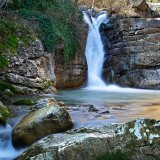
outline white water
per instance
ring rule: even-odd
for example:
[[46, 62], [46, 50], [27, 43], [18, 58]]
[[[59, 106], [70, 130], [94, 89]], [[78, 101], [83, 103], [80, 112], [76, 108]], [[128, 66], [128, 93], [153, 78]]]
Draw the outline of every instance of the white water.
[[0, 126], [0, 160], [9, 160], [13, 159], [18, 156], [18, 155], [22, 153], [22, 151], [18, 151], [15, 149], [14, 148], [12, 144], [12, 135], [11, 137], [12, 131], [12, 127], [8, 124], [4, 127], [5, 126]]
[[97, 16], [92, 16], [92, 12], [90, 15], [89, 12], [83, 12], [84, 16], [84, 19], [89, 26], [88, 39], [87, 37], [86, 51], [85, 51], [88, 67], [88, 81], [87, 85], [90, 87], [105, 87], [106, 85], [102, 79], [102, 77], [101, 79], [103, 65], [105, 52], [104, 51], [103, 44], [101, 38], [100, 31], [99, 33], [99, 28], [102, 22], [105, 23], [107, 23], [108, 19], [107, 18], [107, 14], [105, 13], [100, 14]]

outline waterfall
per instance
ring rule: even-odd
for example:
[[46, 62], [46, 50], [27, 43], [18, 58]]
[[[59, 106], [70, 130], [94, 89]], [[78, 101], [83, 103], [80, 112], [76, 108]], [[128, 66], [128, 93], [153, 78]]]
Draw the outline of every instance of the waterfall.
[[12, 127], [8, 124], [4, 127], [5, 126], [0, 126], [0, 160], [9, 160], [13, 159], [22, 153], [22, 149], [21, 151], [17, 151], [16, 148], [15, 150], [12, 144], [12, 135], [11, 137], [12, 131]]
[[84, 19], [89, 26], [88, 36], [87, 39], [86, 48], [85, 52], [88, 66], [88, 81], [87, 83], [88, 87], [105, 87], [106, 85], [102, 79], [101, 77], [102, 75], [103, 64], [104, 60], [104, 56], [105, 54], [101, 37], [99, 30], [101, 23], [107, 23], [108, 21], [107, 15], [106, 12], [102, 11], [100, 12], [95, 16], [94, 16], [92, 11], [87, 11], [89, 12], [84, 11], [83, 13], [84, 15]]

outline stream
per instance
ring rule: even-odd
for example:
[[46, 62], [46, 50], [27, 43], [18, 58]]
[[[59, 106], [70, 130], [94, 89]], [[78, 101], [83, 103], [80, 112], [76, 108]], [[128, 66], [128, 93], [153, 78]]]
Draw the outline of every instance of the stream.
[[[160, 119], [160, 91], [146, 90], [133, 89], [125, 88], [120, 88], [116, 86], [108, 86], [100, 88], [93, 87], [83, 88], [71, 90], [60, 90], [55, 94], [49, 94], [29, 96], [23, 96], [17, 98], [31, 98], [34, 100], [41, 98], [49, 98], [54, 97], [57, 101], [61, 101], [65, 102], [65, 105], [72, 118], [74, 124], [73, 128], [86, 127], [98, 125], [118, 123], [125, 123], [129, 121], [133, 120], [137, 118], [147, 118]], [[24, 108], [19, 108], [21, 112], [17, 112], [17, 116], [13, 118], [9, 119], [8, 123], [5, 127], [3, 126], [0, 127], [0, 160], [11, 160], [21, 154], [25, 150], [23, 149], [19, 150], [15, 150], [11, 142], [11, 137], [12, 127], [15, 126], [24, 115], [29, 111]], [[89, 111], [90, 106], [94, 106], [96, 109], [96, 111]]]

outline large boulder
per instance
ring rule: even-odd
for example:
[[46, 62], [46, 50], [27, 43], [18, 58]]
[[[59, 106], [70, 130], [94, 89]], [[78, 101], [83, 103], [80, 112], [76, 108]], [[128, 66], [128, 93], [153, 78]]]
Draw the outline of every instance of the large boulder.
[[27, 160], [78, 160], [92, 160], [97, 156], [111, 150], [112, 149], [112, 145], [110, 139], [113, 135], [114, 134], [114, 130], [117, 126], [112, 125], [110, 126], [103, 126], [99, 127], [83, 128], [79, 129], [70, 131], [67, 133], [59, 135], [52, 135], [45, 138], [29, 147], [28, 150], [24, 152], [21, 156], [16, 159], [18, 160], [24, 159]]
[[27, 149], [21, 156], [16, 159], [19, 160], [23, 159], [28, 160], [83, 160], [81, 159], [88, 160], [92, 160], [103, 155], [107, 157], [102, 159], [106, 159], [109, 154], [115, 153], [120, 150], [121, 153], [127, 157], [129, 156], [129, 160], [158, 160], [160, 156], [159, 148], [160, 138], [160, 121], [145, 119], [137, 119], [137, 120], [127, 123], [123, 125], [117, 125], [117, 124], [105, 126], [99, 126], [87, 128], [75, 129], [67, 132], [63, 134], [55, 135], [51, 135], [37, 142]]
[[51, 99], [48, 103], [44, 104], [45, 106], [41, 107], [41, 109], [34, 111], [33, 111], [27, 115], [13, 128], [12, 135], [13, 138], [12, 138], [14, 146], [18, 147], [23, 146], [28, 146], [35, 142], [39, 139], [51, 134], [65, 131], [73, 126], [72, 121], [70, 116], [66, 109], [58, 105], [55, 101]]

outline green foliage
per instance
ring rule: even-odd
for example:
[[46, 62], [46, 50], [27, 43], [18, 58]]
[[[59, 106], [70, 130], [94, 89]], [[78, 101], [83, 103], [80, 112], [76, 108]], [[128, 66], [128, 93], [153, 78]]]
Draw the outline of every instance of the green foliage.
[[8, 66], [8, 62], [5, 56], [5, 53], [8, 51], [14, 53], [15, 53], [15, 50], [18, 46], [18, 38], [14, 32], [14, 26], [11, 22], [1, 19], [0, 20], [0, 68], [3, 69]]
[[11, 92], [16, 93], [17, 93], [17, 92], [16, 88], [12, 86], [12, 84], [8, 82], [0, 81], [0, 93], [2, 93], [7, 89], [9, 89]]
[[17, 105], [33, 105], [35, 103], [30, 99], [21, 99], [16, 101], [12, 104]]
[[107, 152], [107, 153], [96, 158], [95, 160], [129, 160], [129, 159], [128, 155], [125, 154], [118, 150], [119, 151], [113, 152]]
[[3, 69], [8, 66], [8, 61], [4, 55], [0, 54], [0, 68]]
[[58, 45], [63, 43], [64, 47], [64, 53], [62, 53], [64, 56], [64, 62], [67, 63], [74, 57], [77, 47], [79, 43], [78, 39], [80, 34], [78, 33], [77, 28], [75, 24], [79, 24], [82, 20], [82, 16], [77, 7], [71, 0], [18, 0], [13, 0], [13, 5], [9, 7], [11, 8], [9, 9], [16, 10], [17, 10], [20, 15], [24, 18], [28, 20], [33, 24], [34, 23], [38, 24], [38, 29], [37, 29], [39, 38], [42, 40], [45, 50], [50, 53], [55, 52], [56, 49]]
[[25, 46], [29, 45], [29, 41], [34, 39], [34, 37], [30, 37], [27, 35], [33, 35], [29, 33], [31, 32], [31, 31], [19, 22], [15, 22], [10, 18], [4, 18], [4, 17], [0, 19], [0, 69], [3, 69], [7, 67], [8, 65], [8, 61], [6, 57], [6, 56], [8, 52], [10, 56], [13, 54], [18, 54], [17, 48], [18, 48], [19, 41], [20, 39], [24, 46]]
[[6, 20], [0, 19], [0, 53], [3, 54], [8, 50], [9, 51], [13, 53], [13, 52], [17, 52], [15, 50], [18, 46], [18, 42], [19, 42], [18, 38], [15, 32], [15, 24], [14, 24], [11, 22]]
[[4, 122], [8, 119], [7, 118], [11, 116], [11, 115], [8, 108], [3, 105], [2, 104], [0, 101], [0, 121]]

